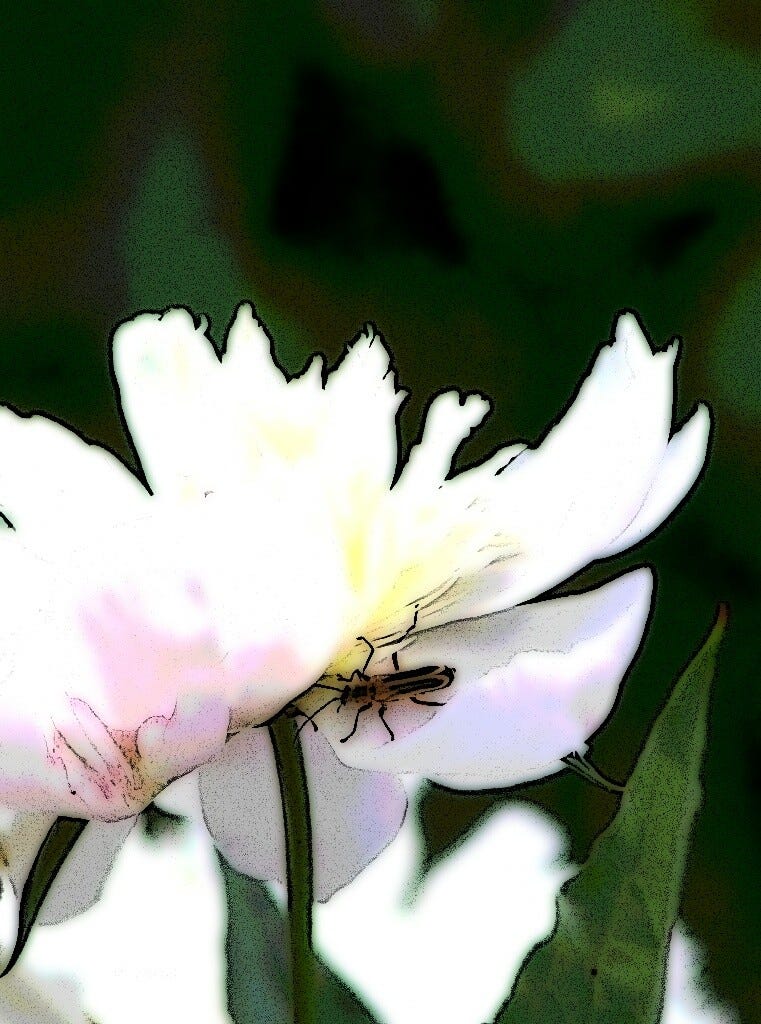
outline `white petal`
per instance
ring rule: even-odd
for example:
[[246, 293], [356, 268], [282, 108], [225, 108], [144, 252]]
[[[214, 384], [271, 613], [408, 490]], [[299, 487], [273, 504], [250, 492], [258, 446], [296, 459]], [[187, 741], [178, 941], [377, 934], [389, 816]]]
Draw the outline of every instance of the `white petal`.
[[0, 981], [0, 1018], [4, 1024], [92, 1024], [92, 1018], [85, 1013], [76, 983], [73, 978], [63, 977], [45, 966], [40, 971], [28, 967], [28, 952], [23, 961], [15, 966], [11, 973]]
[[622, 679], [640, 643], [650, 607], [652, 584], [651, 571], [641, 568], [587, 593], [570, 595], [427, 631], [410, 643], [400, 659], [402, 668], [441, 664], [455, 668], [457, 674], [452, 689], [416, 695], [423, 699], [448, 701], [441, 709], [421, 708], [406, 699], [390, 703], [387, 718], [397, 737], [393, 742], [382, 727], [375, 707], [361, 719], [356, 734], [346, 742], [347, 722], [354, 717], [351, 705], [335, 717], [328, 708], [316, 721], [345, 763], [377, 770], [418, 773], [458, 788], [474, 789], [509, 786], [562, 770], [561, 758], [575, 750], [584, 751], [587, 739], [600, 727], [611, 710]]
[[[98, 899], [105, 879], [117, 854], [136, 821], [134, 817], [113, 823], [89, 822], [64, 863], [44, 901], [38, 920], [40, 924], [57, 922], [76, 915], [89, 907]], [[55, 815], [18, 812], [0, 808], [0, 970], [4, 967], [14, 948], [17, 935], [19, 906], [24, 885], [41, 846], [55, 820]]]
[[527, 951], [550, 931], [554, 920], [557, 891], [569, 872], [563, 860], [565, 840], [560, 830], [541, 813], [524, 804], [497, 809], [479, 829], [430, 872], [412, 901], [409, 892], [422, 862], [418, 826], [414, 819], [404, 825], [398, 837], [359, 878], [325, 905], [315, 909], [316, 944], [336, 971], [356, 986], [382, 1020], [399, 1024], [477, 1024], [494, 1018]]
[[269, 339], [249, 304], [242, 304], [231, 326], [223, 359], [219, 360], [210, 340], [205, 335], [206, 321], [197, 328], [188, 312], [179, 308], [163, 314], [144, 314], [121, 326], [114, 335], [114, 360], [122, 394], [122, 404], [147, 477], [156, 492], [196, 498], [225, 489], [237, 493], [260, 493], [298, 465], [303, 496], [317, 486], [330, 498], [340, 502], [346, 493], [373, 506], [390, 484], [396, 469], [396, 414], [404, 398], [380, 335], [369, 324], [323, 383], [320, 362], [314, 359], [304, 374], [289, 380], [273, 361]]
[[689, 933], [680, 920], [672, 933], [667, 973], [662, 1024], [740, 1024], [739, 1015], [728, 1006], [719, 1002], [709, 988], [704, 975], [705, 953]]
[[114, 822], [89, 821], [58, 875], [43, 905], [38, 920], [40, 924], [55, 924], [79, 914], [99, 900], [106, 879], [117, 856], [136, 822], [136, 816]]
[[[633, 313], [621, 315], [616, 324], [614, 341], [602, 349], [568, 410], [536, 449], [525, 450], [506, 467], [489, 493], [488, 513], [513, 543], [491, 566], [469, 579], [464, 577], [449, 595], [450, 617], [465, 618], [508, 607], [544, 593], [602, 555], [635, 519], [657, 475], [667, 448], [672, 415], [675, 345], [654, 354]], [[662, 502], [654, 512], [669, 513], [668, 502]], [[467, 473], [455, 478], [454, 483], [467, 483]], [[674, 504], [682, 497], [672, 493]]]
[[449, 391], [436, 396], [427, 410], [421, 441], [412, 448], [397, 486], [401, 489], [412, 487], [423, 490], [436, 488], [445, 480], [450, 470], [456, 450], [488, 413], [490, 406], [489, 401], [477, 394], [462, 396], [457, 392]]
[[[396, 470], [397, 450], [396, 416], [405, 395], [396, 385], [396, 376], [382, 339], [369, 324], [324, 380], [322, 360], [316, 356], [302, 374], [289, 380], [272, 362], [268, 340], [261, 326], [254, 321], [249, 306], [241, 309], [230, 331], [221, 384], [230, 418], [230, 450], [238, 453], [230, 460], [240, 467], [235, 487], [248, 480], [255, 482], [254, 499], [268, 489], [289, 487], [297, 491], [298, 507], [309, 509], [310, 530], [317, 515], [329, 516], [334, 537], [342, 540], [341, 565], [352, 546], [349, 534], [356, 525], [362, 537], [388, 490]], [[360, 551], [354, 560], [357, 565], [365, 564]], [[257, 521], [262, 520], [257, 506], [253, 508]]]
[[382, 486], [389, 487], [396, 469], [396, 415], [407, 393], [397, 388], [396, 374], [390, 356], [382, 337], [370, 323], [348, 349], [342, 360], [329, 376], [325, 387], [325, 399], [332, 411], [329, 433], [333, 458], [345, 475], [346, 467], [353, 466], [370, 476]]
[[205, 333], [208, 323], [202, 318], [197, 328], [190, 313], [183, 309], [171, 309], [164, 313], [144, 313], [118, 327], [113, 337], [113, 357], [122, 408], [146, 478], [154, 492], [197, 496], [216, 487], [225, 463], [226, 415], [219, 385], [219, 360], [211, 342]]
[[302, 374], [289, 380], [275, 364], [268, 336], [249, 305], [241, 306], [229, 332], [221, 382], [232, 419], [233, 444], [238, 446], [241, 466], [251, 474], [258, 461], [267, 464], [274, 460], [293, 467], [298, 462], [300, 472], [312, 474], [328, 494], [351, 492], [347, 473], [373, 479], [375, 491], [389, 488], [396, 466], [395, 416], [406, 393], [397, 388], [395, 374], [384, 341], [370, 324], [347, 349], [323, 384], [322, 359], [316, 356]]
[[672, 437], [668, 445], [651, 487], [634, 519], [624, 531], [607, 546], [603, 553], [606, 558], [632, 547], [655, 530], [684, 499], [696, 482], [704, 465], [711, 426], [710, 412], [705, 405], [700, 404], [696, 411]]
[[[307, 728], [301, 732], [310, 796], [313, 835], [315, 898], [325, 900], [347, 883], [389, 843], [401, 825], [407, 807], [403, 786], [392, 776], [355, 770], [342, 765], [322, 736]], [[282, 810], [278, 778], [267, 729], [250, 729], [231, 738], [222, 754], [198, 772], [205, 821], [217, 845], [234, 868], [253, 877], [285, 882], [285, 869]]]
[[238, 306], [226, 338], [223, 359], [225, 374], [240, 383], [241, 389], [247, 392], [250, 398], [255, 394], [282, 392], [288, 379], [276, 362], [272, 342], [263, 323], [259, 319], [253, 305], [245, 302]]
[[113, 523], [144, 511], [149, 496], [140, 482], [113, 454], [97, 445], [86, 441], [57, 422], [38, 415], [25, 417], [0, 406], [0, 510], [19, 533], [39, 546], [58, 548], [72, 532], [79, 534], [106, 520]]
[[108, 879], [98, 904], [75, 920], [34, 930], [20, 965], [41, 974], [62, 974], [76, 984], [89, 1021], [95, 1020], [115, 1024], [132, 1024], [137, 1021], [186, 1021], [190, 1024], [231, 1024], [226, 1009], [224, 941], [225, 937], [225, 913], [224, 884], [210, 838], [201, 823], [187, 823], [176, 833], [148, 840], [140, 827], [131, 834]]

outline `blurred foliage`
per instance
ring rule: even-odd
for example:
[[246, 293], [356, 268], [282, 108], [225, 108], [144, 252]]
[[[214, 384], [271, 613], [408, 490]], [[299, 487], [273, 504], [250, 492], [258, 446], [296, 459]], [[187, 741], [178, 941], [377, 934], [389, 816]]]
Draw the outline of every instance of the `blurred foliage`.
[[[235, 1024], [266, 1024], [292, 1020], [286, 920], [264, 883], [239, 874], [219, 855], [230, 908], [226, 945], [228, 968], [228, 1010]], [[316, 966], [316, 1024], [373, 1024], [375, 1018], [337, 976], [318, 959]]]
[[753, 419], [761, 417], [761, 346], [753, 336], [761, 321], [761, 261], [754, 264], [731, 288], [716, 333], [716, 343], [711, 350], [708, 371], [713, 390], [738, 416]]
[[250, 290], [226, 236], [215, 228], [212, 218], [213, 203], [208, 182], [204, 180], [202, 165], [189, 138], [169, 133], [158, 139], [136, 185], [135, 196], [126, 213], [123, 244], [127, 279], [127, 300], [130, 308], [159, 308], [179, 304], [207, 313], [213, 330], [220, 332], [229, 320], [233, 308]]
[[167, 837], [175, 837], [181, 834], [187, 820], [180, 815], [169, 812], [159, 807], [154, 803], [150, 803], [142, 813], [139, 819], [143, 833], [148, 840], [159, 841]]
[[[296, 371], [315, 347], [334, 357], [365, 320], [375, 319], [392, 344], [404, 385], [414, 390], [401, 424], [408, 444], [430, 392], [445, 385], [483, 390], [496, 400], [493, 418], [464, 454], [474, 459], [505, 438], [537, 438], [565, 403], [620, 307], [635, 307], [659, 344], [675, 332], [685, 337], [680, 368], [680, 417], [702, 396], [712, 404], [716, 421], [711, 462], [697, 493], [674, 522], [624, 562], [652, 561], [658, 572], [657, 610], [642, 657], [624, 689], [618, 710], [593, 744], [595, 761], [614, 778], [628, 775], [649, 723], [718, 600], [728, 600], [732, 613], [711, 715], [706, 786], [682, 902], [687, 922], [707, 947], [714, 986], [752, 1022], [761, 1004], [760, 894], [758, 889], [761, 727], [759, 621], [761, 614], [760, 351], [757, 334], [761, 248], [759, 125], [761, 21], [755, 5], [712, 0], [467, 3], [462, 0], [298, 0], [287, 6], [223, 0], [215, 5], [79, 3], [74, 10], [34, 4], [8, 12], [4, 21], [3, 150], [0, 156], [0, 239], [4, 286], [0, 291], [0, 397], [24, 409], [41, 409], [126, 452], [108, 375], [107, 339], [113, 326], [136, 309], [182, 303], [209, 313], [218, 343], [238, 298], [251, 297], [275, 337], [283, 365]], [[579, 860], [615, 808], [611, 797], [565, 775], [509, 793], [453, 794], [432, 786], [423, 809], [429, 862], [442, 855], [497, 801], [535, 800], [567, 821]], [[595, 567], [573, 585], [604, 577], [609, 567]], [[247, 913], [236, 888], [230, 914]]]
[[0, 151], [0, 211], [6, 213], [33, 202], [70, 202], [72, 197], [87, 187], [86, 182], [101, 162], [109, 111], [119, 103], [141, 57], [142, 41], [149, 36], [170, 36], [177, 22], [170, 3], [139, 0], [127, 6], [86, 1], [73, 7], [47, 4], [10, 5], [3, 14], [3, 59], [0, 63], [4, 136], [7, 142]]
[[705, 29], [699, 4], [675, 4], [659, 0], [643, 0], [635, 5], [623, 0], [589, 0], [568, 20], [519, 77], [509, 101], [514, 144], [536, 176], [550, 180], [616, 178], [660, 173], [691, 161], [704, 161], [761, 143], [761, 66], [758, 59], [712, 37]]

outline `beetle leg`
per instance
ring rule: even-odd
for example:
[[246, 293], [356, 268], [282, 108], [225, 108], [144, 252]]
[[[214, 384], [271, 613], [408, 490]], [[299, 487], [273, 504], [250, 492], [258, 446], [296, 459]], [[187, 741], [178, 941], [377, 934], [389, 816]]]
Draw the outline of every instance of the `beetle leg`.
[[379, 717], [390, 736], [392, 742], [395, 738], [394, 734], [387, 722], [384, 716], [386, 709], [386, 705], [385, 703], [380, 706], [378, 713]]
[[357, 712], [352, 730], [348, 735], [340, 740], [341, 743], [344, 743], [350, 739], [355, 733], [357, 729], [359, 719], [361, 714], [372, 707], [372, 702], [368, 702], [360, 707]]
[[413, 695], [409, 697], [412, 702], [421, 706], [436, 706], [441, 707], [445, 706], [445, 702], [441, 702], [429, 701], [419, 699]]

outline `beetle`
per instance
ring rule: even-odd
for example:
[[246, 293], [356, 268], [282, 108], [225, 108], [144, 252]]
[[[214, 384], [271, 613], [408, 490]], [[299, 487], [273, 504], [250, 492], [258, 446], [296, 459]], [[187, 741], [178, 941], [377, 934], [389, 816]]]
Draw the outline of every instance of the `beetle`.
[[307, 717], [298, 730], [298, 734], [309, 722], [317, 730], [314, 718], [334, 702], [338, 713], [351, 701], [362, 702], [357, 710], [351, 731], [339, 741], [344, 744], [356, 733], [360, 716], [378, 704], [378, 715], [393, 742], [395, 735], [384, 716], [389, 703], [407, 698], [417, 705], [432, 707], [443, 707], [445, 702], [423, 699], [417, 695], [436, 692], [451, 687], [455, 674], [455, 669], [447, 666], [427, 666], [401, 671], [396, 651], [392, 656], [393, 672], [367, 675], [367, 669], [375, 653], [375, 648], [365, 636], [356, 637], [368, 646], [369, 654], [362, 669], [355, 669], [349, 677], [339, 675], [335, 678], [346, 685], [339, 687], [319, 682], [313, 686], [338, 693]]

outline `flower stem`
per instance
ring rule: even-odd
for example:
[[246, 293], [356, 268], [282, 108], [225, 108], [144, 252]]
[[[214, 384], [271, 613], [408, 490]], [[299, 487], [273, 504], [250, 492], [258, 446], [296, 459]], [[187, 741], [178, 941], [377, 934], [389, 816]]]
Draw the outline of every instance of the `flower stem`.
[[279, 779], [285, 832], [289, 926], [294, 1024], [313, 1024], [315, 1017], [315, 962], [312, 947], [312, 918], [313, 888], [310, 814], [307, 781], [301, 745], [294, 721], [281, 715], [269, 727]]
[[588, 759], [584, 754], [574, 753], [560, 759], [571, 769], [587, 781], [612, 794], [618, 795], [623, 794], [625, 787], [616, 783], [600, 772]]

